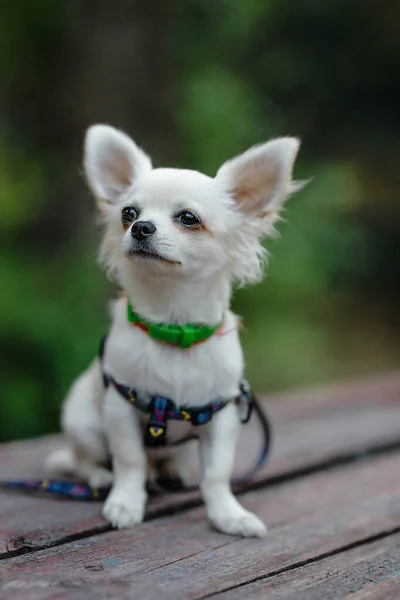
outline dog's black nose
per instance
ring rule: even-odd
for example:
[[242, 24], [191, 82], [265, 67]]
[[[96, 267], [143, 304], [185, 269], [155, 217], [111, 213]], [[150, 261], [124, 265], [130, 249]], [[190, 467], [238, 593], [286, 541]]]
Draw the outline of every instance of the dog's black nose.
[[131, 233], [132, 237], [139, 241], [140, 241], [152, 235], [156, 232], [156, 227], [152, 222], [148, 221], [138, 221], [132, 225], [131, 229]]

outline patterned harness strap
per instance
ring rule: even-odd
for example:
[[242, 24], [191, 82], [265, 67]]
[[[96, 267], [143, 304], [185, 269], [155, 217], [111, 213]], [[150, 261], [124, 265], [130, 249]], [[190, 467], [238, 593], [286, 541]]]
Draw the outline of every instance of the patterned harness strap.
[[113, 377], [103, 372], [103, 376], [106, 386], [112, 385], [124, 399], [144, 413], [149, 414], [144, 436], [145, 444], [153, 447], [167, 444], [167, 428], [169, 419], [189, 422], [194, 426], [204, 425], [210, 421], [215, 413], [221, 410], [230, 403], [234, 402], [239, 406], [241, 422], [247, 423], [251, 415], [253, 404], [253, 397], [248, 383], [243, 380], [240, 387], [239, 395], [231, 399], [218, 399], [205, 406], [199, 407], [177, 407], [173, 401], [161, 396], [151, 396], [147, 401], [140, 396], [137, 391], [115, 381]]
[[172, 419], [190, 422], [194, 426], [204, 425], [210, 421], [215, 413], [219, 411], [232, 402], [236, 403], [240, 410], [240, 418], [242, 423], [247, 423], [250, 418], [253, 406], [253, 397], [249, 384], [244, 379], [240, 385], [240, 392], [236, 397], [228, 399], [217, 399], [207, 405], [200, 407], [177, 407], [173, 401], [163, 396], [148, 396], [144, 398], [134, 389], [117, 382], [110, 374], [106, 373], [103, 367], [103, 359], [106, 337], [104, 337], [101, 342], [99, 355], [102, 367], [103, 379], [105, 387], [112, 385], [121, 396], [142, 412], [150, 415], [146, 427], [144, 435], [145, 445], [153, 447], [167, 444], [167, 431], [168, 421]]
[[[115, 388], [126, 400], [144, 413], [150, 413], [145, 433], [145, 444], [155, 446], [166, 444], [167, 424], [169, 419], [181, 420], [190, 422], [195, 426], [202, 425], [208, 423], [214, 414], [233, 401], [238, 405], [241, 423], [248, 423], [254, 407], [262, 428], [264, 438], [262, 447], [255, 464], [244, 476], [234, 479], [231, 484], [238, 486], [245, 484], [252, 479], [256, 471], [260, 469], [268, 457], [271, 439], [271, 431], [268, 419], [260, 405], [252, 394], [249, 384], [244, 379], [240, 385], [240, 394], [236, 397], [229, 400], [217, 400], [204, 407], [196, 408], [191, 407], [179, 408], [169, 399], [157, 396], [144, 400], [133, 390], [117, 382], [103, 370], [103, 379], [105, 387], [112, 384]], [[11, 489], [29, 492], [34, 491], [69, 499], [82, 500], [104, 500], [109, 492], [109, 488], [95, 488], [85, 484], [60, 480], [12, 480], [0, 482], [0, 489]], [[169, 445], [175, 445], [193, 439], [194, 435], [189, 435]], [[102, 338], [100, 350], [100, 360], [102, 360], [106, 338]], [[197, 490], [199, 486], [183, 487], [179, 491]]]
[[[87, 501], [104, 500], [107, 496], [109, 492], [109, 488], [95, 488], [85, 484], [79, 484], [74, 482], [59, 480], [11, 480], [0, 483], [0, 489], [15, 490], [28, 493], [31, 492], [37, 492], [41, 494], [52, 495], [60, 498]], [[271, 438], [271, 431], [268, 419], [266, 415], [258, 402], [253, 398], [255, 412], [259, 419], [263, 433], [263, 443], [254, 465], [248, 472], [243, 475], [232, 480], [232, 485], [240, 487], [249, 482], [263, 465], [268, 457], [270, 448]], [[197, 490], [198, 486], [184, 486], [174, 490], [183, 492]]]

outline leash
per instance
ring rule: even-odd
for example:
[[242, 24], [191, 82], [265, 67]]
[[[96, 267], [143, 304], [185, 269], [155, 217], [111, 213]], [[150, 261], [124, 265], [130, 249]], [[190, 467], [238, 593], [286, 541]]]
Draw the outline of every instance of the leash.
[[[12, 480], [0, 482], [0, 489], [9, 490], [15, 490], [28, 493], [32, 492], [40, 495], [53, 496], [62, 499], [70, 499], [84, 501], [101, 501], [107, 498], [110, 488], [97, 488], [84, 484], [63, 480], [43, 479], [41, 480]], [[235, 487], [240, 487], [251, 481], [267, 460], [269, 454], [271, 443], [271, 429], [268, 417], [258, 401], [253, 395], [253, 402], [254, 412], [258, 418], [262, 429], [263, 437], [262, 447], [252, 468], [243, 475], [232, 479], [231, 483]], [[173, 487], [173, 491], [181, 492], [198, 491], [199, 485], [188, 486], [182, 485]], [[195, 434], [190, 434], [171, 443], [171, 446], [179, 445], [198, 438]], [[168, 480], [163, 487], [168, 488]]]

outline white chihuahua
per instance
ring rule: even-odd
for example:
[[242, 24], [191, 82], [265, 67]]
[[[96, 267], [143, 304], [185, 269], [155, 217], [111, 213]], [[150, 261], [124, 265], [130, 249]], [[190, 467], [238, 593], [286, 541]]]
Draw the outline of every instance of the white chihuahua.
[[[195, 171], [152, 167], [149, 157], [125, 134], [109, 126], [95, 125], [88, 129], [85, 142], [85, 171], [106, 227], [99, 259], [126, 295], [113, 303], [112, 321], [102, 361], [97, 358], [74, 384], [63, 406], [62, 424], [70, 446], [50, 457], [49, 466], [53, 472], [72, 472], [97, 487], [113, 484], [102, 514], [116, 528], [129, 528], [143, 521], [146, 502], [147, 459], [142, 427], [143, 413], [131, 404], [140, 396], [142, 405], [159, 397], [171, 399], [176, 410], [194, 423], [190, 409], [212, 408], [211, 415], [198, 428], [202, 476], [201, 490], [209, 520], [216, 529], [229, 534], [261, 537], [267, 532], [264, 524], [239, 504], [230, 488], [239, 418], [237, 400], [244, 364], [238, 332], [239, 319], [229, 309], [232, 285], [260, 281], [266, 253], [259, 240], [271, 233], [285, 199], [299, 187], [290, 180], [299, 143], [295, 138], [280, 138], [255, 147], [222, 165], [215, 177], [211, 178]], [[186, 444], [168, 450], [172, 471], [185, 480], [192, 466], [190, 452]], [[174, 422], [177, 428], [191, 428], [193, 424]], [[153, 427], [152, 436], [161, 433], [157, 427]], [[106, 466], [111, 455], [112, 473]], [[171, 338], [173, 328], [180, 343]], [[181, 332], [187, 332], [184, 343]]]

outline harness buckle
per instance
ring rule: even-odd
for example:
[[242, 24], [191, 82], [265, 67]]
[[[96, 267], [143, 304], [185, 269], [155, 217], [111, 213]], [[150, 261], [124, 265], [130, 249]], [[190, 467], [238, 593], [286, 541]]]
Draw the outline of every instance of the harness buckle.
[[249, 383], [243, 379], [240, 384], [240, 394], [236, 398], [236, 402], [238, 406], [239, 410], [239, 417], [242, 424], [246, 424], [250, 419], [252, 413], [254, 400]]
[[161, 446], [166, 444], [166, 440], [167, 424], [158, 422], [157, 421], [149, 420], [146, 426], [145, 441], [147, 445], [152, 447], [157, 446]]
[[166, 444], [167, 422], [168, 417], [167, 416], [169, 401], [165, 398], [156, 396], [152, 400], [149, 408], [150, 416], [146, 426], [145, 435], [145, 441], [148, 446], [160, 446]]

